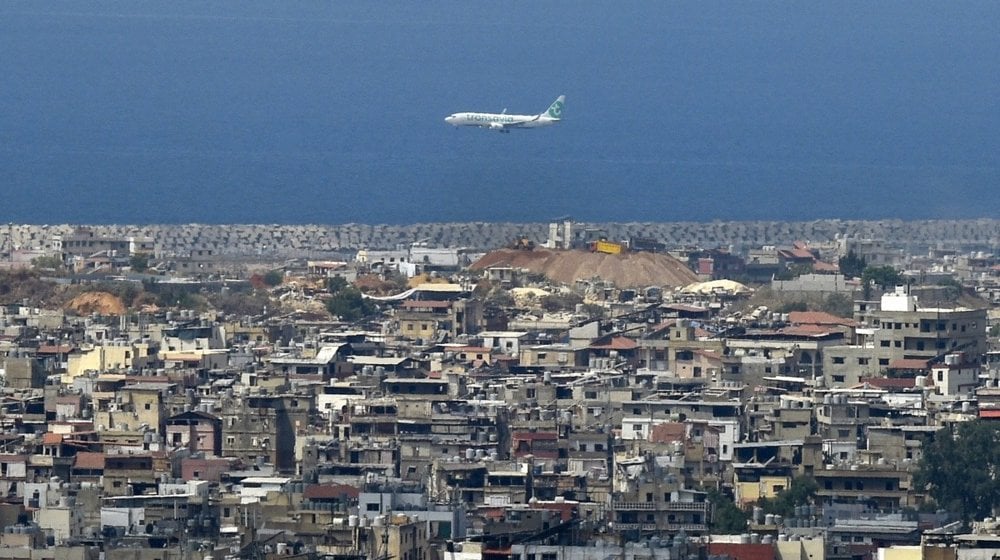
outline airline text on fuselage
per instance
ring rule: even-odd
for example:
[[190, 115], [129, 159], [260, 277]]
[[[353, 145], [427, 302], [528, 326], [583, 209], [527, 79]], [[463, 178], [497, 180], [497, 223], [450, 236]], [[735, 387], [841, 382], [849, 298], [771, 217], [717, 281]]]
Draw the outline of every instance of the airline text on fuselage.
[[468, 121], [479, 122], [487, 122], [510, 123], [515, 122], [515, 118], [513, 116], [488, 114], [474, 113], [469, 113], [466, 117]]

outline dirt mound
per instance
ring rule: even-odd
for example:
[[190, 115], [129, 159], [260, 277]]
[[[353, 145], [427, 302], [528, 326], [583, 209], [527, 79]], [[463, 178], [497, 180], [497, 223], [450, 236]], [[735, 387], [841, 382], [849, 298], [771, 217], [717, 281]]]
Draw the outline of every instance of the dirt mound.
[[66, 308], [74, 312], [79, 315], [87, 315], [95, 313], [102, 315], [122, 315], [125, 311], [125, 306], [120, 298], [112, 294], [105, 292], [87, 292], [77, 296], [67, 303]]
[[522, 250], [502, 249], [486, 254], [469, 268], [476, 270], [497, 266], [507, 266], [524, 269], [545, 275], [551, 281], [567, 284], [571, 284], [578, 280], [588, 280], [596, 277], [624, 288], [633, 288], [656, 286], [671, 288], [684, 286], [697, 280], [697, 276], [683, 263], [667, 254], [642, 252], [620, 254], [616, 255], [583, 251], [563, 251], [546, 249]]

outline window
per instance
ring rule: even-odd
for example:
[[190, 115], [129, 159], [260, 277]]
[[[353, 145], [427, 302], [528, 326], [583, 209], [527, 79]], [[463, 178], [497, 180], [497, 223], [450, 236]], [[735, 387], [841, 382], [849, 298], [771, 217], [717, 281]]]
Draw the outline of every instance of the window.
[[858, 358], [857, 359], [858, 365], [868, 365], [869, 363], [869, 358], [865, 357], [860, 357]]
[[596, 399], [597, 397], [597, 392], [595, 391], [586, 391], [584, 395], [585, 399]]
[[547, 358], [547, 354], [543, 352], [539, 352], [537, 355], [538, 360], [543, 360]]
[[888, 366], [889, 364], [889, 359], [887, 358], [880, 358], [879, 361], [879, 365], [882, 366]]
[[145, 410], [151, 410], [151, 403], [147, 402], [144, 406]]
[[844, 364], [845, 362], [845, 358], [843, 357], [838, 356], [832, 358], [832, 362], [835, 364]]
[[890, 347], [890, 341], [888, 340], [882, 340], [884, 341], [880, 341], [880, 346], [883, 347]]
[[378, 512], [379, 510], [379, 503], [373, 502], [371, 503], [366, 504], [366, 511], [373, 512]]

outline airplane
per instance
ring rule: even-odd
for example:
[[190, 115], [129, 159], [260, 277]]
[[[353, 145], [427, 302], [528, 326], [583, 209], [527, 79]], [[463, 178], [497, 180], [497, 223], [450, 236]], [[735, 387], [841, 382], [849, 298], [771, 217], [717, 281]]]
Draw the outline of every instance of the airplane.
[[565, 100], [565, 95], [560, 95], [549, 107], [546, 111], [537, 115], [521, 115], [507, 114], [505, 109], [501, 114], [469, 112], [455, 113], [445, 118], [445, 122], [454, 126], [474, 126], [506, 133], [515, 128], [534, 128], [552, 125], [560, 122]]

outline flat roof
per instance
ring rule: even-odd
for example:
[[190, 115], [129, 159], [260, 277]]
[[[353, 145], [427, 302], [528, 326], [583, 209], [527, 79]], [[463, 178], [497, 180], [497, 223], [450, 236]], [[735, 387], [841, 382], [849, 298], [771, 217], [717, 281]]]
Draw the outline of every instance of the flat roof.
[[486, 337], [515, 338], [521, 337], [529, 335], [527, 331], [482, 331], [476, 336], [486, 338]]
[[386, 357], [364, 356], [351, 356], [347, 359], [353, 363], [358, 365], [389, 366], [399, 366], [411, 358], [408, 357]]
[[283, 485], [289, 483], [292, 479], [289, 477], [271, 477], [255, 476], [253, 477], [246, 477], [240, 483], [244, 485], [249, 484], [272, 484]]

